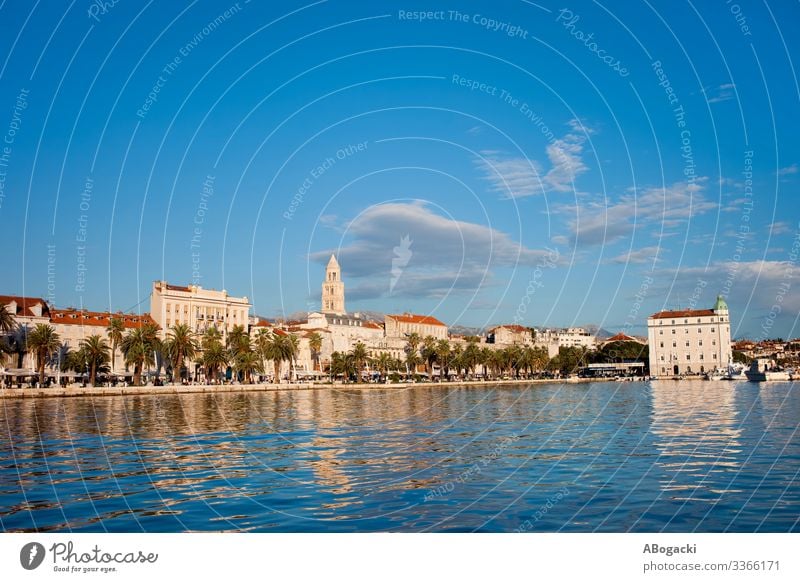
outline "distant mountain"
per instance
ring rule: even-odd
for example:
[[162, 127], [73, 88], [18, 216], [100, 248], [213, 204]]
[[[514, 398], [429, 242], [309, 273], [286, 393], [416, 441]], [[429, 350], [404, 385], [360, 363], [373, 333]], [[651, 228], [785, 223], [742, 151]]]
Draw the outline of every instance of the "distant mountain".
[[449, 333], [452, 334], [465, 336], [482, 335], [483, 331], [482, 328], [470, 327], [459, 325], [455, 325], [448, 328]]
[[594, 324], [589, 324], [583, 326], [589, 333], [596, 336], [598, 340], [603, 340], [607, 339], [611, 337], [616, 334], [609, 331]]

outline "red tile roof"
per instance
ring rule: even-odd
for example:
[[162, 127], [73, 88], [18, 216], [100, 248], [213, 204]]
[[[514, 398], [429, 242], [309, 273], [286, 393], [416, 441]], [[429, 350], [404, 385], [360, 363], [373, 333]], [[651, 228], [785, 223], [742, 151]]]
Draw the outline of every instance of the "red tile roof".
[[375, 322], [370, 321], [366, 321], [362, 326], [363, 327], [374, 329], [382, 329], [383, 327], [382, 325]]
[[446, 325], [434, 317], [411, 314], [404, 314], [400, 315], [395, 314], [389, 315], [385, 317], [389, 317], [399, 322], [442, 326], [446, 327]]
[[510, 330], [517, 333], [524, 333], [530, 331], [525, 327], [520, 325], [514, 324], [507, 325], [500, 325], [493, 328], [489, 331], [494, 331], [498, 329], [503, 328]]
[[605, 340], [605, 343], [608, 343], [620, 341], [634, 341], [636, 342], [641, 341], [636, 338], [632, 337], [621, 332]]
[[711, 316], [716, 314], [712, 309], [706, 309], [702, 310], [686, 310], [664, 311], [649, 316], [653, 319], [682, 318], [691, 317]]
[[149, 314], [135, 315], [118, 313], [102, 312], [93, 312], [85, 310], [67, 309], [54, 309], [51, 311], [50, 322], [56, 324], [108, 327], [111, 318], [123, 319], [123, 326], [127, 329], [140, 327], [146, 324], [156, 324]]
[[28, 297], [5, 295], [0, 295], [0, 304], [5, 304], [7, 310], [10, 310], [9, 304], [13, 302], [17, 304], [16, 313], [12, 313], [13, 316], [34, 316], [34, 314], [31, 310], [31, 308], [37, 305], [42, 305], [42, 316], [47, 318], [49, 309], [47, 304], [43, 299], [35, 297]]

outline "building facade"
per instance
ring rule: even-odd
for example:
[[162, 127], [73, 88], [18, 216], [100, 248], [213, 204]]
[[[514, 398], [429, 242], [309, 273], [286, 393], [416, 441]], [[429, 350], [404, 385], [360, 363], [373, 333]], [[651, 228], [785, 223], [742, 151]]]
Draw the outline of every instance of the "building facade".
[[202, 334], [210, 327], [216, 327], [226, 337], [236, 324], [248, 330], [250, 305], [247, 297], [232, 297], [224, 290], [220, 291], [205, 289], [197, 285], [181, 286], [169, 284], [165, 281], [155, 281], [151, 295], [151, 315], [164, 334], [174, 324], [187, 324], [196, 334]]
[[660, 311], [648, 317], [648, 337], [650, 368], [650, 375], [656, 377], [666, 377], [699, 374], [727, 366], [732, 356], [730, 336], [730, 323], [728, 306], [720, 295], [712, 309]]
[[508, 324], [495, 327], [489, 330], [486, 339], [487, 343], [503, 345], [533, 345], [533, 336], [532, 332], [529, 328], [516, 324]]
[[426, 316], [407, 313], [398, 315], [384, 315], [384, 322], [385, 334], [387, 338], [404, 338], [412, 333], [416, 333], [422, 338], [429, 336], [439, 339], [448, 339], [448, 326], [432, 316]]

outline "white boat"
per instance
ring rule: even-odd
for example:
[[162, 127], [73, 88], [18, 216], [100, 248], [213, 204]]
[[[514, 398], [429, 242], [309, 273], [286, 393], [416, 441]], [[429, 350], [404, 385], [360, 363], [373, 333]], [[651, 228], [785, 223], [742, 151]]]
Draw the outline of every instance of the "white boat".
[[705, 380], [718, 381], [722, 380], [726, 378], [726, 372], [719, 369], [715, 369], [705, 374]]
[[739, 363], [729, 363], [728, 367], [723, 379], [733, 381], [743, 381], [748, 379], [745, 372], [746, 368], [743, 364]]
[[788, 371], [776, 366], [772, 360], [765, 358], [757, 358], [752, 361], [750, 367], [745, 373], [748, 380], [753, 382], [776, 381], [790, 381], [790, 375]]

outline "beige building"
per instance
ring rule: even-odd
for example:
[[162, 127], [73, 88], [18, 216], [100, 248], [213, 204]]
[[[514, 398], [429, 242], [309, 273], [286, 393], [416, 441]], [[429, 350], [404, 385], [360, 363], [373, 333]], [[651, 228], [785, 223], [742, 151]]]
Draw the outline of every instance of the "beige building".
[[699, 374], [727, 366], [731, 358], [730, 325], [728, 306], [720, 295], [713, 308], [704, 310], [686, 310], [664, 311], [651, 315], [648, 319], [648, 337], [650, 368], [650, 375], [658, 377]]
[[584, 347], [591, 350], [596, 348], [597, 344], [596, 337], [583, 328], [577, 327], [562, 329], [537, 329], [535, 333], [534, 346], [547, 349], [549, 357], [553, 357], [558, 354], [560, 347]]
[[[6, 311], [12, 315], [16, 325], [16, 329], [12, 330], [9, 335], [17, 335], [16, 340], [24, 342], [24, 336], [39, 324], [50, 324], [50, 312], [47, 302], [41, 298], [4, 295], [0, 295], [0, 304], [4, 304]], [[31, 353], [26, 353], [20, 363], [17, 354], [10, 354], [5, 356], [5, 366], [9, 368], [20, 368], [30, 370], [35, 369], [35, 356]], [[2, 358], [4, 354], [0, 353], [0, 367], [4, 367]]]
[[533, 345], [533, 335], [529, 328], [515, 324], [508, 324], [495, 327], [489, 330], [487, 337], [487, 342], [500, 345]]
[[203, 288], [197, 285], [181, 286], [169, 284], [165, 281], [155, 281], [151, 295], [151, 316], [160, 327], [164, 333], [175, 324], [187, 324], [196, 333], [201, 334], [208, 328], [214, 326], [225, 336], [237, 325], [243, 326], [247, 331], [249, 323], [249, 312], [251, 305], [246, 297], [232, 297], [224, 290], [220, 291]]
[[384, 322], [385, 334], [387, 338], [403, 338], [413, 333], [417, 334], [423, 339], [428, 336], [432, 336], [436, 339], [448, 339], [448, 326], [432, 316], [427, 316], [405, 313], [397, 315], [384, 315]]
[[326, 314], [337, 314], [342, 315], [346, 314], [344, 284], [341, 278], [341, 270], [335, 256], [332, 254], [327, 265], [325, 279], [322, 285], [322, 312]]

